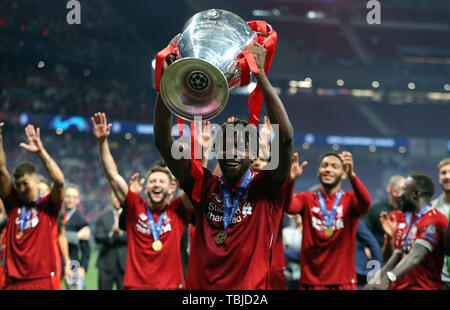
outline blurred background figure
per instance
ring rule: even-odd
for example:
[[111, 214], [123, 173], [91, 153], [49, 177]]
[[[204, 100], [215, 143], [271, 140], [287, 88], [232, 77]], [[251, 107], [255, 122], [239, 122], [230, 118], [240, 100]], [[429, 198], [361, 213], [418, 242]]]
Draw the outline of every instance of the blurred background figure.
[[113, 192], [110, 195], [111, 204], [105, 211], [101, 213], [96, 222], [94, 235], [96, 243], [101, 246], [100, 251], [96, 265], [99, 271], [98, 276], [98, 289], [103, 290], [113, 290], [113, 284], [115, 284], [117, 289], [123, 289], [123, 278], [125, 270], [127, 253], [126, 236], [126, 232], [119, 228], [119, 219], [122, 209], [118, 200]]
[[286, 285], [288, 290], [298, 290], [299, 286], [300, 272], [300, 255], [302, 240], [302, 218], [300, 214], [295, 214], [297, 215], [288, 216], [289, 220], [289, 226], [283, 228], [282, 233], [283, 242], [285, 255], [287, 264], [287, 269], [285, 272], [286, 281]]
[[91, 231], [87, 221], [81, 213], [76, 210], [80, 202], [80, 192], [79, 187], [75, 184], [70, 184], [65, 187], [64, 194], [64, 221], [66, 229], [66, 235], [69, 245], [69, 254], [71, 261], [75, 261], [79, 263], [72, 263], [72, 272], [76, 272], [73, 276], [78, 284], [77, 287], [85, 288], [84, 281], [86, 271], [87, 272], [90, 255], [90, 245], [89, 243]]
[[367, 215], [362, 219], [364, 219], [368, 229], [370, 230], [376, 239], [380, 248], [383, 246], [384, 238], [384, 232], [380, 222], [380, 214], [383, 212], [389, 213], [395, 210], [399, 209], [399, 204], [398, 197], [401, 191], [403, 185], [405, 181], [405, 177], [398, 175], [393, 175], [389, 180], [386, 190], [388, 194], [388, 198], [377, 202], [373, 204], [370, 210]]

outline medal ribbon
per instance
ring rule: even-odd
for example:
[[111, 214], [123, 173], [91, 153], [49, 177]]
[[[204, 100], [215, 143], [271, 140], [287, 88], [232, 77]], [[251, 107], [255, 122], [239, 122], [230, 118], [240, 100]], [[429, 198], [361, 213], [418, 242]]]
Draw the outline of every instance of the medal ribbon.
[[406, 212], [405, 218], [406, 226], [407, 227], [409, 227], [411, 224], [411, 214], [410, 212]]
[[223, 180], [223, 174], [220, 179], [223, 195], [224, 210], [223, 221], [223, 228], [225, 232], [228, 227], [231, 220], [235, 214], [240, 204], [249, 184], [253, 177], [253, 175], [249, 169], [236, 194], [235, 198], [231, 204], [231, 195], [229, 190]]
[[318, 192], [318, 198], [322, 214], [326, 222], [326, 226], [328, 227], [332, 227], [334, 219], [335, 219], [336, 215], [337, 206], [341, 199], [343, 195], [343, 190], [341, 189], [336, 195], [332, 208], [329, 215], [328, 213], [325, 201], [320, 190]]
[[407, 251], [407, 246], [410, 236], [411, 231], [414, 226], [415, 226], [417, 222], [431, 207], [431, 205], [427, 205], [423, 207], [422, 207], [419, 212], [413, 223], [409, 229], [405, 239], [403, 249], [403, 253], [406, 253]]
[[[30, 220], [31, 210], [31, 206], [28, 210], [28, 212], [25, 211], [27, 211], [27, 207], [26, 206], [22, 206], [20, 216], [19, 231], [22, 232], [24, 231], [26, 223]], [[40, 201], [42, 198], [41, 192], [40, 194], [39, 192], [39, 196], [36, 202], [34, 202], [32, 206], [36, 206]]]
[[153, 216], [153, 215], [148, 205], [146, 204], [147, 213], [149, 226], [150, 226], [150, 230], [153, 236], [153, 238], [155, 241], [159, 239], [160, 234], [163, 221], [164, 218], [166, 214], [166, 211], [163, 212], [160, 216], [155, 227], [155, 222]]

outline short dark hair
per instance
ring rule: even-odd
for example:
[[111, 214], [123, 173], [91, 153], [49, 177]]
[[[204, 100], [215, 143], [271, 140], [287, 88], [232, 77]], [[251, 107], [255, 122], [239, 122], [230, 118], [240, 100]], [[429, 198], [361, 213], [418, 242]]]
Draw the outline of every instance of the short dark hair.
[[415, 182], [415, 183], [422, 195], [429, 199], [434, 195], [434, 184], [431, 178], [425, 174], [420, 172], [414, 172], [410, 174], [410, 176]]
[[32, 175], [37, 174], [37, 172], [36, 168], [32, 163], [28, 162], [23, 162], [19, 164], [13, 169], [13, 177], [16, 179], [20, 178], [27, 174], [31, 176]]
[[[227, 125], [233, 125], [233, 127], [238, 126], [236, 125], [241, 125], [245, 128], [249, 128], [250, 130], [245, 132], [245, 145], [246, 147], [250, 145], [250, 136], [255, 135], [257, 139], [256, 144], [257, 148], [256, 151], [256, 155], [258, 158], [259, 150], [259, 132], [257, 128], [253, 125], [252, 126], [248, 121], [240, 119], [236, 117], [234, 121], [228, 121], [223, 124], [222, 124], [221, 128], [222, 132], [223, 143], [225, 146], [226, 132]], [[250, 125], [249, 127], [246, 126]], [[250, 134], [253, 133], [252, 135]]]
[[320, 157], [320, 161], [319, 162], [321, 163], [325, 157], [332, 156], [336, 157], [340, 160], [339, 154], [338, 154], [334, 152], [328, 152], [324, 154]]
[[154, 166], [158, 166], [166, 168], [168, 168], [168, 167], [165, 161], [161, 159], [161, 160], [158, 161], [153, 164], [152, 167]]

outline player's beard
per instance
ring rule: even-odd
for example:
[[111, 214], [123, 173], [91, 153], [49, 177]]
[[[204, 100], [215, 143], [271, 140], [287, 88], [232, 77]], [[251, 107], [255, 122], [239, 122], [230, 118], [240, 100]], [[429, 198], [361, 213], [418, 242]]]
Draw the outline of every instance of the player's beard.
[[400, 198], [399, 200], [400, 202], [400, 208], [402, 212], [414, 212], [416, 208], [416, 205], [410, 200]]
[[156, 206], [160, 204], [164, 205], [165, 200], [166, 200], [169, 195], [168, 190], [164, 191], [162, 197], [159, 201], [155, 201], [152, 197], [151, 192], [147, 192], [148, 197], [152, 205]]
[[447, 181], [440, 183], [440, 184], [443, 191], [444, 193], [445, 191], [446, 195], [450, 195], [450, 185], [448, 181]]
[[226, 166], [225, 165], [225, 161], [219, 161], [219, 165], [222, 171], [223, 175], [227, 182], [231, 184], [236, 184], [243, 179], [246, 173], [250, 167], [251, 165], [251, 161], [241, 161], [240, 164], [239, 170], [234, 173], [230, 172]]
[[331, 189], [336, 187], [341, 182], [342, 174], [338, 176], [337, 176], [334, 182], [330, 183], [325, 183], [322, 181], [322, 177], [319, 177], [319, 180], [323, 187], [326, 188]]

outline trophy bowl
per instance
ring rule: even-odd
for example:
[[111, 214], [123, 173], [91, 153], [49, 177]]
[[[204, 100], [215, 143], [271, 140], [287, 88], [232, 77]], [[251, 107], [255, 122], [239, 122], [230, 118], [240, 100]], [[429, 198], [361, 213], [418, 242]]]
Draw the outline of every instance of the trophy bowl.
[[227, 103], [230, 89], [239, 84], [241, 76], [240, 66], [237, 60], [239, 54], [249, 46], [255, 39], [257, 35], [239, 16], [225, 10], [211, 9], [196, 14], [187, 21], [181, 34], [177, 35], [171, 42], [180, 58], [169, 66], [161, 78], [160, 91], [163, 101], [172, 113], [183, 119], [191, 121], [196, 117], [200, 117], [204, 120], [210, 120], [219, 114], [225, 107]]

